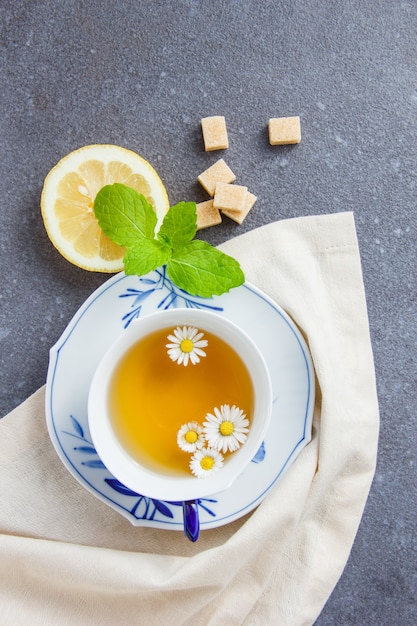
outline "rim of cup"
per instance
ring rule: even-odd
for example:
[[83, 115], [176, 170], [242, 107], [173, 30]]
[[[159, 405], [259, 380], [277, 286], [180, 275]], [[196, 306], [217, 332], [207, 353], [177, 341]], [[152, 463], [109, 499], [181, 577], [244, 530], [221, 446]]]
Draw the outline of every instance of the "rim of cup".
[[[107, 469], [124, 485], [138, 494], [155, 499], [169, 501], [179, 501], [196, 500], [228, 489], [252, 460], [264, 439], [269, 425], [272, 408], [272, 390], [270, 377], [267, 365], [259, 349], [246, 332], [229, 319], [214, 312], [196, 309], [182, 309], [178, 308], [152, 313], [134, 321], [110, 347], [101, 359], [94, 373], [90, 386], [88, 400], [88, 420], [91, 437], [96, 450]], [[150, 467], [131, 457], [119, 440], [112, 427], [109, 405], [109, 388], [115, 369], [123, 356], [131, 347], [143, 337], [159, 329], [179, 326], [194, 326], [203, 332], [208, 332], [218, 336], [231, 346], [245, 363], [251, 377], [254, 390], [254, 406], [249, 433], [246, 441], [239, 449], [227, 458], [222, 468], [209, 477], [198, 478], [191, 474], [187, 475], [170, 474]]]

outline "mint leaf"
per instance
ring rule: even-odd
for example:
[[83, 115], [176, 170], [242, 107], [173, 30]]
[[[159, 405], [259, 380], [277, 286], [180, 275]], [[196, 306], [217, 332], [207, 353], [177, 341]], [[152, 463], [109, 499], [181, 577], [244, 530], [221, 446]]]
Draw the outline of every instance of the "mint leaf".
[[125, 273], [129, 275], [143, 275], [167, 263], [171, 255], [171, 250], [169, 246], [155, 239], [147, 238], [143, 238], [128, 248], [123, 260]]
[[173, 249], [184, 245], [190, 242], [195, 237], [197, 226], [196, 207], [196, 203], [192, 202], [180, 202], [170, 208], [165, 216], [157, 235], [160, 240], [169, 244]]
[[203, 241], [194, 239], [197, 228], [196, 204], [192, 202], [181, 202], [170, 208], [165, 217], [156, 238], [154, 236], [157, 217], [152, 205], [137, 191], [120, 183], [104, 186], [95, 197], [94, 209], [99, 225], [111, 240], [121, 246], [126, 247], [127, 251], [123, 260], [125, 273], [131, 275], [144, 275], [163, 265], [167, 265], [167, 274], [176, 285], [190, 294], [208, 298], [214, 295], [220, 295], [242, 284], [245, 278], [239, 264], [236, 260]]
[[233, 258], [223, 253], [206, 242], [198, 240], [194, 240], [186, 245], [174, 251], [167, 263], [167, 273], [172, 281], [191, 295], [197, 295], [201, 297], [209, 297], [227, 292], [232, 288], [243, 284], [245, 278], [238, 262]]
[[102, 187], [97, 195], [94, 204], [94, 211], [100, 226], [105, 233], [112, 241], [121, 246], [128, 247], [135, 243], [138, 239], [145, 237], [153, 238], [157, 217], [152, 205], [144, 197], [135, 190], [120, 183], [116, 183]]

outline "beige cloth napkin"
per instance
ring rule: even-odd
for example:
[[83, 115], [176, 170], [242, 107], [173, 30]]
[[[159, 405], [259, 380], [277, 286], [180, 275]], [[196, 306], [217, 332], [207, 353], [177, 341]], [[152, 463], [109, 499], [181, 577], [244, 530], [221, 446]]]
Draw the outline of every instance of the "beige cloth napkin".
[[378, 432], [378, 409], [366, 307], [353, 214], [339, 214], [298, 218], [270, 224], [229, 241], [221, 248], [240, 260], [248, 280], [264, 290], [292, 316], [308, 341], [316, 370], [317, 388], [313, 439], [253, 514], [218, 529], [204, 531], [196, 544], [187, 541], [181, 532], [132, 527], [128, 521], [87, 492], [71, 477], [56, 455], [48, 438], [44, 414], [44, 388], [40, 390], [0, 422], [0, 624], [5, 625], [156, 625], [309, 625], [315, 621], [343, 571], [359, 524], [375, 468]]

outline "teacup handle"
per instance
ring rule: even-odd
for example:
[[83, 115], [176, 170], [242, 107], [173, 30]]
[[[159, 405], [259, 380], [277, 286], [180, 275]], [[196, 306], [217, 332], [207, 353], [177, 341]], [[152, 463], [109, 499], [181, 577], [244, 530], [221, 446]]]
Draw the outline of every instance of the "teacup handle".
[[195, 542], [199, 538], [200, 530], [199, 514], [198, 509], [198, 504], [196, 500], [192, 500], [188, 501], [183, 501], [183, 512], [184, 534], [190, 541]]

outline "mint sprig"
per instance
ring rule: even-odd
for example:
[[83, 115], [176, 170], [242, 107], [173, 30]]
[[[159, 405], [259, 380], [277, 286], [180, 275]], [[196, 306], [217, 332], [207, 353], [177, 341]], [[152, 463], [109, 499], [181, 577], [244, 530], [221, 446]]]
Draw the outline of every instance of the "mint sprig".
[[127, 248], [123, 261], [126, 274], [142, 275], [154, 270], [162, 265], [166, 265], [168, 277], [179, 287], [192, 295], [206, 298], [225, 293], [243, 283], [245, 279], [242, 269], [237, 261], [206, 242], [194, 238], [197, 230], [196, 205], [194, 202], [181, 202], [171, 207], [166, 214], [159, 230], [155, 235], [155, 229], [157, 218], [153, 208], [145, 197], [132, 188], [119, 183], [104, 186], [95, 197], [94, 210], [100, 226], [109, 238], [117, 244]]

